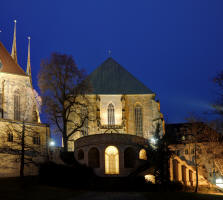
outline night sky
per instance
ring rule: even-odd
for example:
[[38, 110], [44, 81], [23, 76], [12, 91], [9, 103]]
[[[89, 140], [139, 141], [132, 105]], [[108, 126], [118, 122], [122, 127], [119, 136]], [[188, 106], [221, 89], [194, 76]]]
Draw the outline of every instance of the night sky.
[[17, 46], [19, 63], [25, 70], [27, 55], [27, 36], [31, 36], [31, 59], [34, 87], [37, 88], [37, 75], [41, 60], [50, 56], [52, 52], [71, 54], [80, 68], [84, 68], [89, 74], [108, 57], [108, 50], [112, 50], [112, 57], [147, 86], [156, 93], [161, 103], [161, 110], [168, 123], [183, 122], [189, 112], [202, 113], [210, 108], [210, 104], [216, 98], [215, 89], [212, 79], [219, 70], [223, 69], [223, 0], [217, 0], [111, 0], [79, 0], [53, 1], [40, 0], [36, 1], [10, 0], [3, 0], [1, 4], [0, 31], [0, 40], [10, 52], [13, 38], [13, 20], [17, 19]]

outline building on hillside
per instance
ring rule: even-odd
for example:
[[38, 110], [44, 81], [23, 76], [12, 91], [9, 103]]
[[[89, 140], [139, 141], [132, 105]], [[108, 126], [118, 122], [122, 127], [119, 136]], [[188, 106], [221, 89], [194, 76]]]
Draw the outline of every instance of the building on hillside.
[[81, 163], [91, 166], [99, 176], [126, 176], [133, 172], [138, 167], [142, 164], [144, 160], [149, 159], [146, 150], [149, 144], [149, 140], [153, 138], [157, 126], [159, 126], [160, 133], [161, 138], [164, 133], [164, 126], [163, 116], [160, 110], [159, 102], [155, 100], [155, 93], [148, 88], [125, 69], [112, 58], [109, 58], [105, 61], [89, 75], [90, 82], [93, 88], [93, 92], [87, 95], [92, 107], [92, 114], [96, 120], [86, 121], [83, 130], [74, 135], [69, 144], [70, 151], [74, 151], [76, 159]]
[[[25, 165], [25, 175], [32, 175], [37, 173], [37, 170], [32, 163], [37, 162], [44, 159], [47, 154], [47, 142], [49, 138], [49, 127], [45, 124], [41, 124], [38, 108], [38, 101], [37, 94], [33, 88], [32, 84], [32, 80], [30, 58], [30, 39], [29, 37], [28, 51], [27, 68], [26, 72], [19, 66], [17, 58], [16, 41], [16, 24], [15, 22], [13, 45], [11, 55], [9, 53], [0, 41], [0, 127], [1, 131], [0, 136], [0, 176], [19, 176], [20, 162], [15, 162], [20, 160], [22, 150], [24, 150], [25, 159], [29, 159], [29, 165]], [[21, 144], [24, 140], [24, 145]]]
[[[171, 149], [175, 151], [175, 153], [180, 159], [184, 161], [191, 166], [195, 166], [196, 161], [198, 165], [199, 173], [200, 174], [211, 183], [215, 184], [217, 179], [221, 178], [223, 175], [223, 156], [222, 139], [218, 133], [207, 125], [200, 122], [194, 123], [186, 123], [170, 124], [166, 124], [166, 133], [168, 137], [171, 142]], [[172, 165], [179, 165], [181, 162], [174, 160]], [[180, 167], [177, 168], [181, 169]]]

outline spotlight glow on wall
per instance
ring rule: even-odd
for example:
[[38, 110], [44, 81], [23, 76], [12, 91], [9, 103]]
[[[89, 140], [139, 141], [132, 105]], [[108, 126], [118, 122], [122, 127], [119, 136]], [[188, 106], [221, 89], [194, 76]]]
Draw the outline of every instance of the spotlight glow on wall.
[[157, 139], [156, 139], [152, 137], [150, 140], [150, 141], [154, 146], [157, 142]]
[[216, 185], [221, 188], [223, 188], [223, 179], [221, 178], [217, 178], [216, 181]]

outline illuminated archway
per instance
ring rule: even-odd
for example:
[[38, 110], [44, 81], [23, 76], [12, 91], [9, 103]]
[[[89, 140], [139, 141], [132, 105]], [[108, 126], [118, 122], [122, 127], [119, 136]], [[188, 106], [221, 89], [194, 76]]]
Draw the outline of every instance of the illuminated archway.
[[119, 151], [118, 151], [117, 147], [113, 146], [108, 146], [105, 150], [105, 174], [119, 174]]
[[147, 160], [147, 156], [146, 151], [145, 149], [141, 149], [139, 153], [139, 159], [146, 160]]

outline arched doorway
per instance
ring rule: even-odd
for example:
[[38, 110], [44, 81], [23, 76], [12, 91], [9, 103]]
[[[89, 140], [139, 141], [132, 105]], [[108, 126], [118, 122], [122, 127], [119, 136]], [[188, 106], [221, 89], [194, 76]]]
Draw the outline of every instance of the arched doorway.
[[117, 147], [113, 146], [108, 146], [105, 150], [105, 174], [119, 174], [119, 151], [118, 151]]
[[88, 166], [89, 166], [93, 168], [100, 168], [100, 156], [99, 152], [97, 148], [94, 147], [90, 149], [88, 153]]
[[83, 160], [84, 158], [84, 152], [81, 148], [78, 152], [78, 160]]
[[124, 152], [124, 167], [127, 168], [134, 168], [135, 164], [136, 157], [136, 153], [134, 149], [130, 147], [128, 147]]

